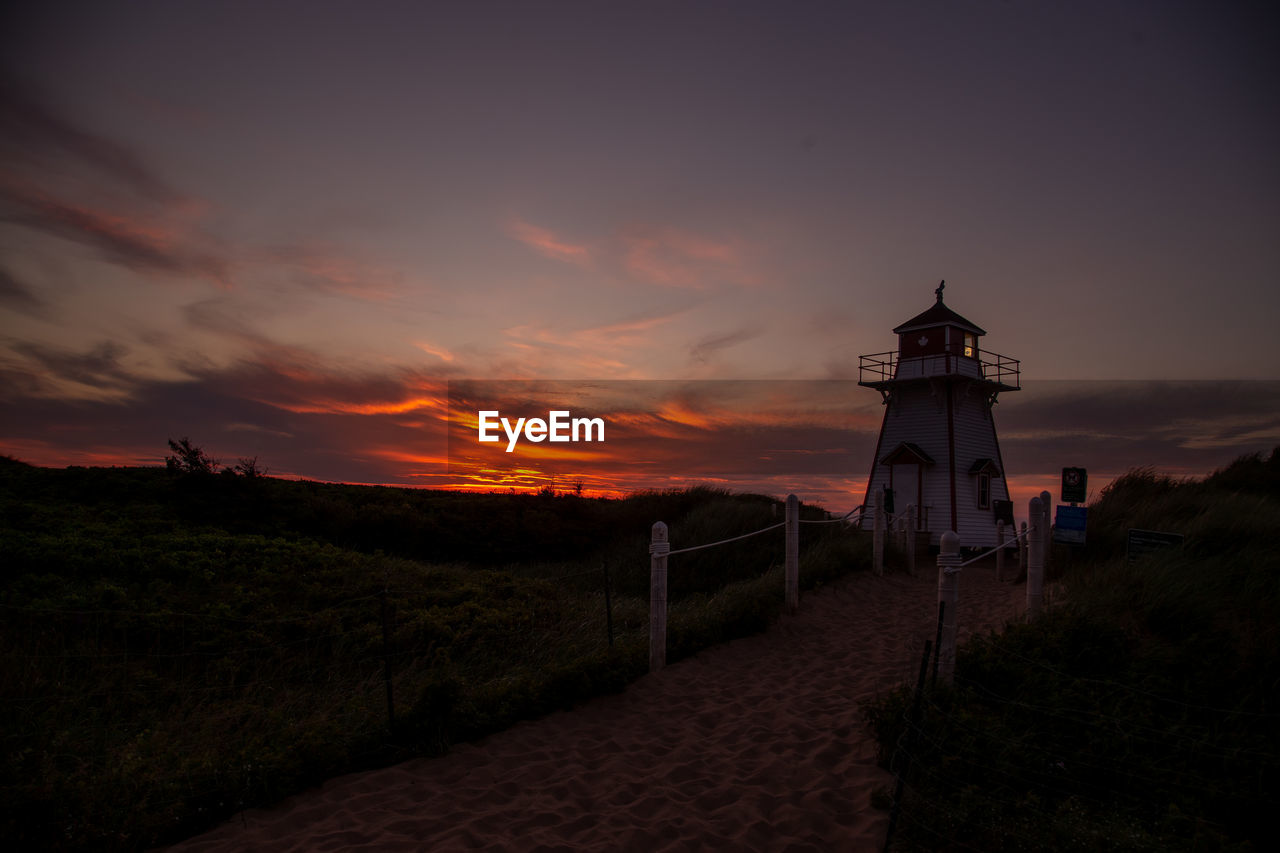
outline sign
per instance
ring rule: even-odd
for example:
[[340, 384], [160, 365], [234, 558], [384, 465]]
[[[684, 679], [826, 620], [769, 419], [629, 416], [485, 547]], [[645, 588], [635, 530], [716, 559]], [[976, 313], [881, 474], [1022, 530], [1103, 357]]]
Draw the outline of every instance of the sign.
[[1011, 529], [1014, 524], [1013, 511], [1013, 502], [1010, 500], [997, 500], [992, 501], [993, 514], [996, 521], [1004, 521], [1007, 527]]
[[1079, 467], [1064, 467], [1062, 471], [1061, 494], [1060, 500], [1065, 503], [1084, 503], [1087, 499], [1087, 472], [1085, 468]]
[[1171, 548], [1181, 548], [1184, 538], [1183, 534], [1135, 529], [1129, 529], [1126, 548], [1126, 561], [1131, 564], [1154, 552]]
[[1058, 505], [1056, 509], [1053, 539], [1055, 543], [1075, 545], [1084, 545], [1086, 536], [1087, 508]]

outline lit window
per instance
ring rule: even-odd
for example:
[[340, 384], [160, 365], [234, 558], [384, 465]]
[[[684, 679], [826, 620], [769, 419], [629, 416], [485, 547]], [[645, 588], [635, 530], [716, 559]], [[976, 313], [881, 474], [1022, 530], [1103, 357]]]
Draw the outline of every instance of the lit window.
[[972, 358], [977, 358], [977, 335], [970, 333], [965, 333], [963, 338], [964, 342], [963, 353], [965, 357]]

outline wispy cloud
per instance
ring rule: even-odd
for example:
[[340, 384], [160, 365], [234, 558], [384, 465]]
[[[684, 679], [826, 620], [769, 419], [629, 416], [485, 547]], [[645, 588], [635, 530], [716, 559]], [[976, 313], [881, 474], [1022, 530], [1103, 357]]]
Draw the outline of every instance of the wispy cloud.
[[[687, 308], [628, 317], [599, 324], [567, 328], [538, 323], [526, 323], [502, 329], [507, 345], [521, 352], [525, 369], [518, 375], [569, 375], [620, 378], [639, 378], [643, 372], [626, 354], [629, 349], [652, 349], [658, 331], [686, 312]], [[517, 374], [498, 372], [510, 378]]]
[[8, 221], [90, 247], [105, 261], [141, 272], [187, 275], [208, 279], [224, 287], [230, 287], [229, 265], [225, 259], [210, 251], [189, 234], [175, 227], [173, 219], [162, 220], [133, 211], [99, 209], [86, 204], [60, 199], [6, 175], [0, 175], [0, 197], [15, 211], [2, 216]]
[[48, 306], [46, 302], [35, 294], [31, 289], [21, 282], [7, 269], [0, 267], [0, 304], [21, 313], [36, 317], [45, 317], [48, 312]]
[[592, 259], [591, 253], [587, 246], [573, 243], [550, 230], [518, 218], [514, 218], [507, 223], [508, 232], [517, 240], [548, 258], [581, 266], [589, 264]]
[[183, 203], [183, 196], [129, 147], [91, 131], [64, 116], [55, 106], [8, 75], [0, 72], [0, 139], [8, 141], [0, 149], [7, 161], [21, 166], [56, 167], [55, 161], [70, 161], [112, 181], [149, 200], [165, 204]]
[[83, 352], [23, 341], [10, 343], [10, 349], [26, 361], [22, 367], [31, 379], [28, 389], [40, 396], [60, 397], [83, 400], [122, 401], [129, 397], [137, 382], [121, 362], [128, 353], [127, 348], [117, 342], [105, 341]]
[[669, 226], [635, 225], [620, 235], [622, 266], [628, 276], [637, 281], [677, 288], [704, 289], [725, 282], [742, 285], [759, 283], [759, 278], [746, 267], [746, 252], [736, 240], [716, 240], [694, 232]]
[[761, 334], [761, 330], [744, 328], [727, 333], [705, 337], [690, 347], [690, 359], [695, 362], [705, 364], [718, 352], [744, 342], [754, 339]]
[[273, 266], [290, 271], [293, 282], [303, 287], [314, 291], [339, 294], [357, 299], [375, 302], [387, 302], [399, 294], [404, 282], [404, 274], [396, 269], [366, 261], [328, 245], [313, 245], [281, 247], [253, 252], [252, 257], [261, 267], [261, 271], [269, 272]]

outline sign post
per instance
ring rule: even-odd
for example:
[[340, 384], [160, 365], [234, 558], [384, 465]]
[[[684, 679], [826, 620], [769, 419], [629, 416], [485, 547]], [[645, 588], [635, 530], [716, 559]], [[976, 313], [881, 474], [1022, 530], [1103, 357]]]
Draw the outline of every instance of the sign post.
[[1063, 467], [1062, 472], [1061, 495], [1060, 500], [1073, 506], [1079, 503], [1084, 503], [1087, 498], [1087, 470], [1082, 467]]
[[1053, 541], [1058, 544], [1085, 545], [1086, 533], [1087, 508], [1083, 507], [1058, 505], [1056, 509]]

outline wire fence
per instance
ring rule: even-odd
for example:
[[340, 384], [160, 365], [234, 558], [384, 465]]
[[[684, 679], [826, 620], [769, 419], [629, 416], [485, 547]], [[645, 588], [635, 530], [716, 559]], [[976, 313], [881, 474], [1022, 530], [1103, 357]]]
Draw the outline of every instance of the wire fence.
[[[496, 570], [442, 566], [256, 539], [239, 544], [220, 534], [200, 541], [200, 565], [187, 567], [180, 558], [153, 566], [146, 546], [105, 554], [108, 561], [128, 561], [143, 595], [105, 578], [73, 587], [72, 576], [31, 575], [21, 597], [9, 589], [0, 603], [0, 725], [5, 751], [0, 829], [22, 847], [116, 847], [170, 840], [334, 774], [439, 749], [620, 687], [643, 671], [647, 611], [641, 558], [619, 558], [625, 537], [594, 566], [551, 561]], [[781, 549], [743, 547], [743, 541], [786, 525], [784, 521], [689, 549], [678, 596], [681, 655], [761, 624], [734, 613], [758, 613], [759, 584], [782, 559]], [[689, 530], [717, 530], [770, 509], [728, 501], [730, 519], [690, 521]], [[741, 594], [721, 592], [735, 582], [749, 585]]]

